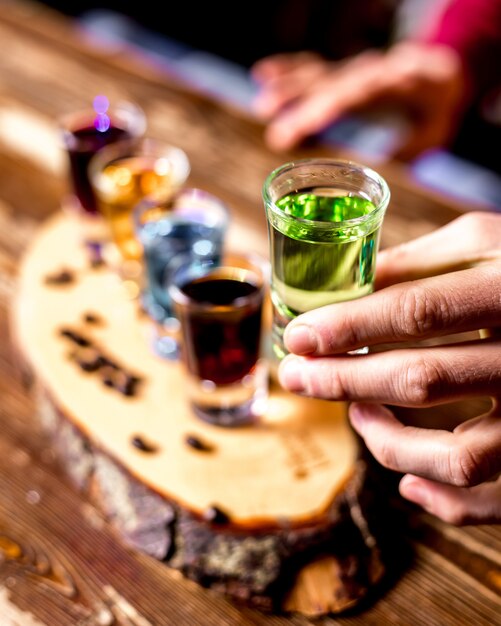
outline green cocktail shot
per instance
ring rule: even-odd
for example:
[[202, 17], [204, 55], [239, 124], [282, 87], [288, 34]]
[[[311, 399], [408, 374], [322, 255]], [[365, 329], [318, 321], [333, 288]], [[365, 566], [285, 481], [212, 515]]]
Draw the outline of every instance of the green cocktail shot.
[[273, 306], [272, 345], [273, 356], [279, 360], [287, 353], [283, 341], [284, 330], [288, 323], [300, 313], [329, 304], [361, 297], [373, 291], [376, 257], [379, 244], [381, 226], [390, 195], [386, 182], [375, 171], [356, 163], [331, 159], [305, 159], [276, 168], [268, 177], [263, 187], [263, 197], [267, 216], [272, 274], [271, 283], [271, 297]]

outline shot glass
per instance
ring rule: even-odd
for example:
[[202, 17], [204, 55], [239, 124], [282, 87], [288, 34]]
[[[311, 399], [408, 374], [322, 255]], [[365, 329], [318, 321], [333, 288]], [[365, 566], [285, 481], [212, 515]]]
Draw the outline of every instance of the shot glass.
[[195, 414], [203, 420], [217, 426], [230, 427], [241, 426], [255, 423], [266, 409], [268, 393], [268, 368], [263, 349], [264, 324], [263, 315], [265, 296], [267, 292], [269, 272], [265, 261], [256, 255], [232, 253], [224, 253], [220, 263], [193, 264], [189, 262], [179, 266], [173, 274], [169, 290], [181, 328], [181, 350], [188, 377], [188, 395]]
[[303, 312], [332, 303], [359, 298], [373, 292], [376, 261], [382, 223], [390, 198], [390, 190], [382, 176], [370, 168], [356, 162], [323, 158], [308, 158], [284, 164], [270, 173], [264, 182], [262, 193], [267, 220], [271, 266], [271, 291], [272, 309], [271, 350], [273, 359], [277, 364], [287, 353], [283, 340], [284, 329], [289, 322]]
[[95, 96], [92, 106], [61, 116], [58, 121], [62, 144], [67, 154], [68, 170], [68, 193], [64, 201], [64, 207], [77, 217], [82, 233], [83, 240], [91, 245], [107, 238], [107, 232], [103, 225], [94, 191], [89, 176], [88, 166], [93, 156], [107, 145], [121, 141], [134, 142], [144, 135], [147, 126], [145, 112], [136, 104], [125, 100], [110, 104], [105, 96]]
[[140, 201], [147, 198], [156, 203], [167, 203], [186, 181], [191, 170], [189, 158], [183, 150], [166, 142], [149, 137], [144, 137], [135, 142], [120, 142], [103, 147], [89, 162], [89, 177], [96, 196], [98, 209], [107, 223], [111, 238], [107, 256], [110, 263], [124, 280], [134, 281], [140, 277], [142, 266], [142, 246], [136, 236], [132, 213]]
[[223, 249], [225, 237], [230, 220], [230, 211], [227, 205], [219, 198], [203, 190], [195, 188], [182, 188], [169, 200], [160, 204], [149, 198], [140, 201], [133, 214], [135, 233], [143, 249], [144, 271], [144, 281], [141, 298], [145, 309], [152, 321], [154, 330], [153, 344], [156, 352], [161, 356], [171, 359], [178, 359], [178, 334], [179, 324], [174, 312], [169, 291], [172, 272], [181, 262], [189, 261], [196, 264], [219, 262]]

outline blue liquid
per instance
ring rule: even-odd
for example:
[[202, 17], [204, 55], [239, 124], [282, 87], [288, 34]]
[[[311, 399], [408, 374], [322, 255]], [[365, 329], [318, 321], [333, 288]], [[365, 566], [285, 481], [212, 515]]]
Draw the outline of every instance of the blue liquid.
[[171, 217], [155, 222], [145, 224], [141, 233], [141, 238], [144, 248], [147, 282], [146, 291], [144, 295], [145, 305], [153, 318], [161, 322], [174, 316], [170, 299], [168, 295], [168, 285], [173, 270], [182, 262], [210, 262], [219, 263], [222, 250], [224, 232], [221, 226], [213, 226], [190, 220], [186, 214], [178, 217]]

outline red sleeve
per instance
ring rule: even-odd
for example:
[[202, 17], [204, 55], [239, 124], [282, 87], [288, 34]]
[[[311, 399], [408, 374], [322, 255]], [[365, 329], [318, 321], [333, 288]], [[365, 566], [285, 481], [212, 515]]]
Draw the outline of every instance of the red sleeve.
[[501, 82], [501, 0], [452, 0], [445, 4], [445, 8], [441, 11], [434, 23], [428, 26], [428, 32], [421, 35], [421, 40], [445, 44], [457, 51], [461, 58], [464, 66], [467, 83], [470, 87], [472, 97], [478, 96]]

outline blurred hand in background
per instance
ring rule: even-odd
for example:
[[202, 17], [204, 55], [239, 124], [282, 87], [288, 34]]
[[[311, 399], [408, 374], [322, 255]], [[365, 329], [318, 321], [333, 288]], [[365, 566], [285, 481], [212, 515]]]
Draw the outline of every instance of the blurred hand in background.
[[[264, 137], [271, 149], [278, 151], [290, 149], [349, 114], [377, 110], [397, 112], [404, 117], [408, 125], [406, 137], [393, 156], [409, 160], [428, 148], [453, 144], [471, 108], [486, 108], [501, 92], [501, 0], [452, 0], [440, 8], [419, 32], [411, 33], [385, 50], [370, 49], [340, 61], [332, 61], [312, 52], [273, 55], [257, 61], [250, 70], [259, 90], [252, 106], [257, 115], [268, 123]], [[501, 113], [491, 106], [496, 123], [501, 122]]]

